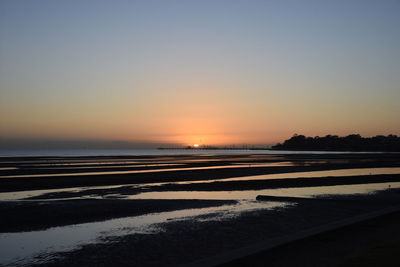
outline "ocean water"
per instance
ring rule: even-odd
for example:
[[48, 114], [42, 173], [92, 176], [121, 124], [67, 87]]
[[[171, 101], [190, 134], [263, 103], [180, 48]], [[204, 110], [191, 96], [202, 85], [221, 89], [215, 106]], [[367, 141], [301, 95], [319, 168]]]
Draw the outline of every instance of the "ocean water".
[[221, 149], [214, 150], [190, 149], [65, 149], [59, 150], [55, 149], [47, 150], [4, 150], [0, 149], [0, 157], [12, 157], [35, 156], [124, 156], [165, 155], [203, 155], [240, 154], [277, 154], [275, 155], [283, 154], [331, 154], [354, 153], [364, 153], [362, 152], [348, 152], [326, 151], [290, 151], [268, 150], [269, 149], [262, 150], [234, 149], [236, 150], [228, 149], [227, 150]]

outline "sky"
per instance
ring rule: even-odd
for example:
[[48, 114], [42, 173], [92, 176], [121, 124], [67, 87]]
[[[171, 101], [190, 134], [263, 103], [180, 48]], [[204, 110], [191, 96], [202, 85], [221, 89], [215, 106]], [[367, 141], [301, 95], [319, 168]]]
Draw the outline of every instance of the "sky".
[[78, 0], [65, 1], [51, 0], [0, 0], [0, 144], [27, 144], [39, 140], [42, 144], [60, 141], [70, 142], [129, 142], [140, 145], [173, 144], [191, 145], [272, 144], [283, 141], [296, 133], [312, 136], [360, 134], [364, 136], [395, 134], [400, 135], [400, 1], [394, 0], [309, 0], [250, 0], [159, 0], [126, 1]]

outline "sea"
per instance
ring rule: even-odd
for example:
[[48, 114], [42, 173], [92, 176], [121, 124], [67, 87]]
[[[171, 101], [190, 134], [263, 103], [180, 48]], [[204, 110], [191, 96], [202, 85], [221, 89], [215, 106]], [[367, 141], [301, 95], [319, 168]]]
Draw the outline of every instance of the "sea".
[[240, 149], [218, 149], [214, 150], [210, 149], [61, 149], [39, 150], [0, 150], [0, 157], [34, 157], [42, 156], [46, 157], [78, 156], [144, 156], [148, 155], [151, 156], [174, 155], [213, 155], [256, 154], [269, 154], [273, 155], [288, 154], [331, 154], [354, 153], [364, 153], [362, 152], [348, 152], [326, 151], [295, 151], [273, 150], [267, 150], [269, 149], [262, 150]]

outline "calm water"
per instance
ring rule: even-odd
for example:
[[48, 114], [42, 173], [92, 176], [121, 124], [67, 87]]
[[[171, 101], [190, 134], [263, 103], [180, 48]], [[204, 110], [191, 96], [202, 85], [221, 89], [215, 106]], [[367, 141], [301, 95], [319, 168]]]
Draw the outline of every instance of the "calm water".
[[366, 168], [344, 169], [340, 169], [319, 171], [297, 172], [286, 173], [272, 174], [267, 174], [251, 176], [236, 177], [230, 178], [225, 178], [213, 179], [202, 181], [193, 181], [173, 182], [171, 183], [181, 184], [198, 183], [211, 182], [238, 181], [266, 180], [279, 179], [311, 178], [324, 177], [334, 177], [338, 176], [343, 177], [351, 176], [370, 175], [400, 174], [400, 167], [383, 167], [381, 168]]
[[[159, 172], [185, 171], [196, 170], [222, 169], [229, 168], [237, 168], [260, 167], [287, 166], [293, 166], [293, 163], [274, 163], [254, 164], [248, 164], [224, 165], [217, 166], [195, 167], [167, 168], [163, 169], [136, 170], [118, 171], [107, 171], [99, 172], [101, 171], [89, 172], [72, 172], [66, 173], [44, 174], [37, 174], [15, 175], [8, 175], [0, 176], [0, 178], [34, 178], [49, 177], [72, 176], [82, 176], [99, 175], [122, 174], [146, 173]], [[70, 168], [66, 167], [60, 168], [64, 170], [74, 169], [78, 169], [77, 167], [72, 167]], [[89, 169], [94, 167], [78, 167], [80, 169]], [[167, 166], [184, 165], [182, 164], [172, 164], [170, 165], [165, 165]], [[59, 169], [56, 167], [51, 167], [50, 169]], [[36, 168], [36, 170], [41, 169], [47, 169], [45, 168]], [[145, 165], [135, 165], [138, 166], [147, 166]], [[113, 168], [111, 167], [103, 167], [106, 168]], [[122, 167], [118, 166], [117, 169]], [[162, 166], [161, 164], [156, 166]], [[94, 168], [97, 169], [97, 167]]]
[[[239, 215], [242, 211], [249, 211], [261, 209], [271, 209], [279, 207], [283, 207], [290, 204], [279, 202], [259, 202], [254, 201], [240, 201], [235, 205], [226, 205], [217, 207], [207, 208], [190, 209], [158, 213], [141, 216], [130, 217], [108, 220], [100, 222], [87, 223], [70, 226], [58, 227], [51, 228], [43, 231], [37, 231], [13, 233], [6, 233], [0, 234], [0, 265], [4, 264], [21, 265], [29, 263], [39, 263], [44, 260], [33, 258], [38, 255], [44, 256], [45, 260], [51, 259], [51, 254], [55, 252], [59, 252], [71, 250], [87, 243], [98, 243], [108, 237], [123, 236], [121, 235], [140, 233], [145, 234], [156, 233], [163, 230], [159, 224], [172, 222], [178, 220], [195, 220], [199, 223], [208, 220], [227, 220]], [[206, 219], [203, 215], [207, 215]]]
[[0, 150], [0, 157], [16, 156], [108, 156], [151, 155], [188, 155], [211, 154], [278, 154], [330, 154], [353, 153], [364, 153], [362, 152], [354, 152], [310, 151], [290, 151], [260, 150], [225, 150], [221, 149], [217, 150], [175, 149], [177, 150], [169, 149], [160, 150], [156, 149], [117, 149], [119, 150], [108, 149], [104, 150], [100, 149], [89, 149], [57, 150], [53, 150]]
[[[260, 175], [239, 177], [207, 180], [189, 181], [185, 181], [181, 182], [177, 181], [173, 181], [161, 183], [135, 184], [130, 184], [110, 186], [76, 187], [72, 188], [54, 189], [25, 191], [7, 192], [0, 193], [0, 201], [11, 200], [17, 200], [26, 198], [39, 196], [46, 193], [67, 192], [78, 192], [90, 189], [105, 189], [116, 188], [126, 186], [140, 187], [159, 186], [166, 184], [180, 184], [203, 183], [230, 181], [243, 181], [279, 179], [309, 178], [319, 177], [340, 176], [344, 176], [367, 175], [372, 174], [376, 175], [383, 174], [396, 174], [400, 173], [400, 167], [393, 167], [389, 168], [375, 168], [353, 169], [343, 169], [320, 171], [298, 172], [275, 174]], [[368, 187], [368, 184], [358, 185], [359, 186], [363, 186]], [[122, 173], [120, 172], [109, 172], [112, 173]], [[164, 193], [168, 195], [168, 191]], [[291, 194], [287, 195], [291, 197]], [[163, 195], [160, 193], [156, 193], [158, 194]]]
[[388, 182], [384, 183], [363, 184], [349, 185], [324, 186], [312, 187], [288, 188], [253, 190], [227, 191], [178, 191], [156, 192], [148, 192], [130, 196], [127, 198], [132, 199], [202, 199], [225, 200], [254, 200], [259, 195], [301, 197], [309, 198], [324, 195], [344, 195], [365, 194], [374, 193], [374, 192], [391, 188], [400, 188], [400, 182]]

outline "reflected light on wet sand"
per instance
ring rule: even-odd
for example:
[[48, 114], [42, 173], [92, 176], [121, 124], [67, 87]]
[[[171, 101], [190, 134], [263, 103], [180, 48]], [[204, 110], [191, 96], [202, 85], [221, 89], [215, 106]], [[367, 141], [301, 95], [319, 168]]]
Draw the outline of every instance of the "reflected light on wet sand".
[[178, 191], [156, 192], [148, 192], [130, 196], [127, 198], [132, 199], [202, 199], [225, 200], [249, 200], [254, 199], [259, 195], [299, 197], [305, 197], [309, 198], [324, 195], [335, 195], [358, 194], [364, 194], [373, 193], [377, 191], [384, 190], [391, 188], [400, 188], [400, 182], [388, 182], [386, 183], [360, 184], [354, 185], [346, 185], [326, 186], [310, 187], [288, 188], [254, 190], [228, 191]]
[[174, 184], [206, 183], [229, 181], [245, 181], [260, 180], [283, 179], [308, 178], [327, 177], [341, 176], [345, 177], [348, 176], [369, 175], [400, 174], [400, 167], [391, 167], [387, 168], [370, 168], [348, 169], [342, 169], [319, 171], [297, 172], [274, 174], [270, 174], [250, 176], [237, 177], [229, 178], [215, 179], [203, 181], [191, 181], [177, 182]]
[[[225, 205], [217, 207], [206, 208], [190, 209], [167, 212], [156, 213], [147, 215], [114, 219], [100, 222], [87, 223], [69, 226], [51, 228], [43, 231], [38, 231], [0, 234], [0, 264], [15, 264], [22, 265], [25, 263], [40, 263], [49, 259], [46, 255], [50, 255], [55, 252], [68, 251], [88, 243], [95, 243], [104, 242], [106, 237], [112, 237], [138, 233], [147, 234], [156, 233], [163, 230], [161, 223], [167, 223], [179, 220], [195, 220], [200, 223], [209, 220], [225, 220], [239, 215], [245, 211], [252, 211], [260, 209], [272, 209], [285, 206], [290, 204], [279, 202], [241, 201], [234, 205]], [[44, 257], [32, 258], [40, 253]]]

